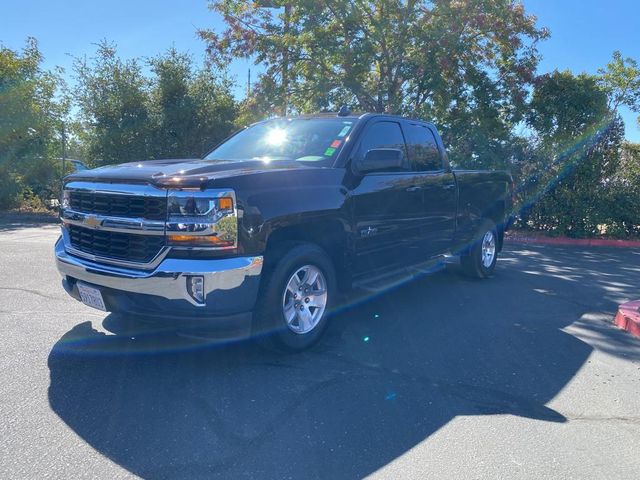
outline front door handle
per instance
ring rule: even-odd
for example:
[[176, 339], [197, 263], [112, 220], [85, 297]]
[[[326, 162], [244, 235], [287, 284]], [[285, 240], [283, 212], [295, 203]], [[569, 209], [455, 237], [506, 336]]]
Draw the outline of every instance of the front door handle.
[[449, 184], [442, 187], [446, 190], [450, 190], [455, 188], [455, 184]]
[[406, 187], [406, 192], [417, 192], [421, 190], [421, 187], [417, 186], [411, 186], [407, 188]]

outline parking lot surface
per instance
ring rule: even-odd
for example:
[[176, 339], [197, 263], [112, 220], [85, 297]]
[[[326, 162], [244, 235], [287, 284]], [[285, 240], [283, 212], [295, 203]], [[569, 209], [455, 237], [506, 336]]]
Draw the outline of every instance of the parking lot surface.
[[0, 478], [331, 478], [491, 478], [640, 479], [640, 341], [610, 324], [619, 302], [640, 298], [640, 251], [628, 249], [506, 246], [492, 279], [477, 282], [446, 271], [376, 294], [338, 313], [325, 339], [311, 351], [293, 355], [270, 354], [252, 343], [218, 345], [153, 330], [81, 305], [63, 292], [51, 253], [59, 229], [54, 226], [27, 228], [0, 225], [0, 315], [3, 337], [0, 355]]

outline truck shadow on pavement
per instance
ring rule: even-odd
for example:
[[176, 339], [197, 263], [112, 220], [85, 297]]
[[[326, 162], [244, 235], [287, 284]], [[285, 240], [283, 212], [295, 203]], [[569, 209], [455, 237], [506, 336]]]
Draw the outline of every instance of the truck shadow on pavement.
[[[49, 354], [49, 403], [59, 417], [93, 448], [132, 473], [147, 478], [360, 478], [376, 471], [419, 444], [457, 416], [511, 414], [547, 422], [566, 422], [564, 415], [546, 406], [570, 381], [595, 348], [609, 349], [608, 354], [638, 355], [637, 343], [611, 327], [592, 322], [601, 339], [596, 347], [562, 330], [592, 312], [614, 312], [619, 298], [634, 295], [634, 285], [640, 284], [640, 269], [627, 269], [619, 254], [590, 259], [591, 252], [572, 251], [550, 258], [543, 249], [515, 248], [505, 253], [492, 280], [475, 282], [445, 272], [415, 281], [338, 313], [327, 336], [314, 350], [295, 355], [270, 354], [250, 343], [214, 347], [167, 334], [107, 335], [94, 329], [89, 321], [78, 325], [62, 337]], [[116, 330], [120, 318], [111, 314], [106, 320]]]

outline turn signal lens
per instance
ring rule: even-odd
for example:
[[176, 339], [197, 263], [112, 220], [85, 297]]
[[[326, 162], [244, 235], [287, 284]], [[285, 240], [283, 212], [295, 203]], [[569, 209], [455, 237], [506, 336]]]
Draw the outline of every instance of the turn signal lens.
[[215, 235], [168, 235], [167, 238], [170, 245], [199, 246], [228, 247], [233, 247], [235, 242], [222, 239]]
[[219, 199], [219, 209], [222, 210], [232, 210], [233, 208], [233, 202], [232, 198], [226, 197], [224, 197]]

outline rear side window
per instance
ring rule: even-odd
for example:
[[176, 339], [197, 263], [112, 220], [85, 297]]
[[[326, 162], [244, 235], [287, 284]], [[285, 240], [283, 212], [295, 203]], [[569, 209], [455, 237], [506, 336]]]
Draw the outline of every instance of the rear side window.
[[414, 124], [407, 124], [406, 127], [408, 153], [416, 171], [437, 171], [442, 169], [442, 162], [435, 138], [430, 129], [425, 126]]
[[399, 124], [395, 122], [385, 121], [381, 121], [369, 126], [363, 136], [359, 150], [359, 156], [362, 158], [369, 150], [379, 148], [393, 148], [402, 150], [405, 158], [405, 168], [409, 170], [409, 164], [407, 158], [407, 152], [404, 137]]

